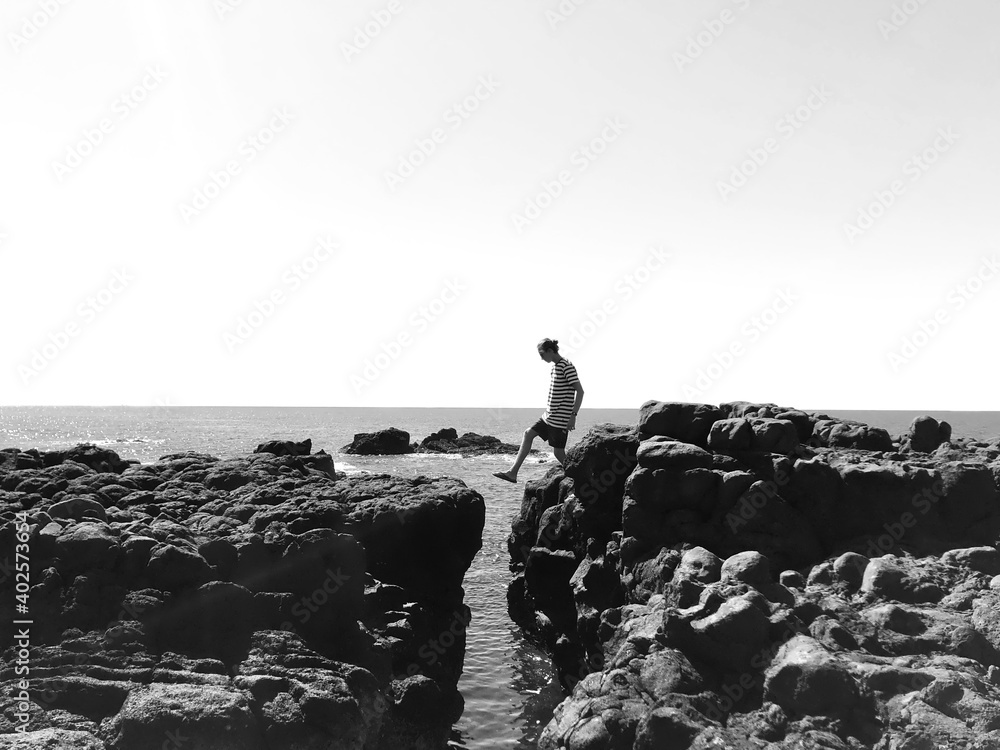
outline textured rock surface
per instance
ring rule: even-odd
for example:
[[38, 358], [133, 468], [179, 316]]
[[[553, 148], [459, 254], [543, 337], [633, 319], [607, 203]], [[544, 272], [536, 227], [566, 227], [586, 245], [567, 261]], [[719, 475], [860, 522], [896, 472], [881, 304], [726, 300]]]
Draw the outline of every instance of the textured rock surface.
[[[457, 454], [468, 456], [502, 454], [516, 454], [519, 449], [519, 445], [504, 443], [494, 436], [485, 436], [474, 433], [465, 433], [459, 436], [454, 428], [445, 428], [423, 439], [418, 445], [414, 444], [414, 450], [421, 452]], [[537, 449], [532, 449], [531, 454], [538, 454]]]
[[[458, 480], [337, 475], [329, 454], [308, 452], [312, 444], [271, 441], [246, 458], [223, 460], [195, 453], [174, 454], [147, 465], [129, 464], [108, 451], [87, 445], [58, 453], [0, 450], [0, 544], [12, 555], [19, 512], [30, 544], [31, 665], [27, 702], [19, 698], [13, 641], [14, 576], [3, 576], [0, 590], [0, 643], [4, 648], [0, 682], [0, 747], [106, 750], [188, 749], [441, 748], [463, 705], [455, 687], [462, 669], [469, 612], [463, 603], [462, 578], [481, 544], [485, 510], [482, 497]], [[29, 733], [14, 736], [19, 713], [27, 715]]]
[[[539, 748], [803, 748], [906, 750], [921, 748], [1000, 748], [1000, 493], [1000, 448], [995, 444], [952, 440], [949, 429], [922, 420], [899, 442], [881, 429], [768, 404], [733, 403], [720, 405], [646, 403], [636, 429], [603, 425], [571, 448], [567, 476], [557, 469], [528, 487], [511, 538], [513, 580], [508, 593], [511, 612], [527, 633], [542, 636], [569, 694], [539, 738]], [[625, 436], [632, 441], [606, 491], [581, 513], [572, 467], [600, 463]], [[583, 518], [602, 515], [605, 522], [584, 528]]]
[[371, 433], [361, 433], [355, 434], [352, 443], [343, 447], [341, 451], [346, 454], [369, 455], [396, 455], [410, 453], [413, 449], [410, 443], [410, 437], [409, 433], [393, 427]]

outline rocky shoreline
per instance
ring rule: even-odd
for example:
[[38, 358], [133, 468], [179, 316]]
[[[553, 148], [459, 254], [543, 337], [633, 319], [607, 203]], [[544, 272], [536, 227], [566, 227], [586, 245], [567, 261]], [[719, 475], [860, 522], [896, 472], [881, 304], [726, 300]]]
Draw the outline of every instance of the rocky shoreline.
[[604, 425], [593, 429], [569, 451], [567, 464], [528, 484], [508, 542], [513, 573], [507, 599], [512, 618], [550, 652], [568, 695], [537, 743], [544, 750], [731, 748], [930, 750], [934, 748], [1000, 748], [1000, 452], [997, 442], [954, 441], [949, 426], [926, 417], [915, 421], [907, 435], [895, 437], [878, 428], [766, 404], [735, 403], [716, 405], [646, 402], [635, 426]]
[[115, 452], [87, 445], [60, 452], [0, 450], [0, 540], [11, 565], [19, 531], [30, 548], [30, 675], [17, 673], [19, 647], [14, 642], [15, 575], [0, 578], [0, 626], [5, 650], [0, 678], [0, 748], [38, 749], [139, 750], [164, 747], [257, 750], [442, 748], [463, 707], [457, 684], [464, 658], [465, 630], [471, 615], [463, 600], [462, 578], [482, 543], [485, 508], [482, 496], [457, 479], [371, 475], [349, 477], [336, 472], [331, 456], [304, 443], [265, 442], [250, 456], [224, 460], [197, 453], [173, 454], [148, 465], [123, 461]]

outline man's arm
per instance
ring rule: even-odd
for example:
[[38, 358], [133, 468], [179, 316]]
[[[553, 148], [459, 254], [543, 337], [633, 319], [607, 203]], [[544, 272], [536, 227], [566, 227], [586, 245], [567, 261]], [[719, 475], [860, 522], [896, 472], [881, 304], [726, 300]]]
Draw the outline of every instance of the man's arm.
[[575, 429], [575, 425], [576, 417], [582, 405], [584, 390], [581, 383], [578, 380], [574, 387], [575, 387], [574, 401], [568, 429], [571, 430]]

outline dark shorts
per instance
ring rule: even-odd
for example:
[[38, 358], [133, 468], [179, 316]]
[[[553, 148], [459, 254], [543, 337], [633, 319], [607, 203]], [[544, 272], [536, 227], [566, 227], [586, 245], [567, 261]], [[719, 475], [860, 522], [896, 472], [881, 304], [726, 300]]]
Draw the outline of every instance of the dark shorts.
[[566, 445], [568, 437], [568, 430], [553, 427], [547, 424], [543, 419], [539, 419], [530, 429], [537, 433], [540, 437], [548, 443], [554, 448], [564, 449]]

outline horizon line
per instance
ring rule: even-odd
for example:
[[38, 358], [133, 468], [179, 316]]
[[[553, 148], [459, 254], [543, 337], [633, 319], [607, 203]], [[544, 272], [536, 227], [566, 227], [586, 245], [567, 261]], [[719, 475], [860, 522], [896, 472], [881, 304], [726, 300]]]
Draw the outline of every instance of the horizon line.
[[[490, 410], [494, 411], [515, 410], [537, 410], [544, 411], [544, 407], [536, 404], [528, 406], [414, 406], [388, 405], [308, 405], [210, 404], [10, 404], [0, 405], [0, 409], [61, 408], [96, 408], [164, 409], [210, 408], [261, 409], [416, 409], [439, 410], [445, 409], [464, 410]], [[841, 411], [866, 412], [881, 412], [966, 413], [1000, 413], [1000, 410], [988, 409], [931, 409], [926, 407], [916, 408], [880, 408], [830, 407], [819, 409], [784, 407], [790, 410], [800, 411], [810, 414], [817, 414]], [[580, 411], [639, 411], [642, 405], [629, 407], [613, 406], [582, 407]], [[768, 405], [772, 402], [746, 401], [750, 404]], [[665, 403], [703, 403], [697, 402], [663, 401]], [[733, 400], [720, 403], [738, 403]], [[719, 404], [706, 403], [710, 406], [719, 406]]]

